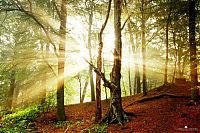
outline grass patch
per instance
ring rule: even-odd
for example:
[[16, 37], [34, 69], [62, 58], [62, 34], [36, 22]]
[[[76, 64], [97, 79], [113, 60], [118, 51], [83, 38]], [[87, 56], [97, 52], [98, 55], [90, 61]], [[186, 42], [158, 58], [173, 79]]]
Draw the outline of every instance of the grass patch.
[[38, 106], [34, 105], [34, 106], [29, 107], [15, 112], [11, 114], [8, 114], [3, 116], [0, 124], [1, 124], [0, 132], [3, 133], [18, 133], [19, 131], [19, 133], [23, 132], [21, 133], [29, 132], [33, 125], [31, 123], [37, 116], [37, 115], [39, 111]]
[[101, 124], [97, 124], [92, 127], [87, 129], [85, 129], [81, 132], [86, 133], [106, 133], [107, 131], [108, 124], [107, 126], [107, 124], [103, 124], [99, 125]]

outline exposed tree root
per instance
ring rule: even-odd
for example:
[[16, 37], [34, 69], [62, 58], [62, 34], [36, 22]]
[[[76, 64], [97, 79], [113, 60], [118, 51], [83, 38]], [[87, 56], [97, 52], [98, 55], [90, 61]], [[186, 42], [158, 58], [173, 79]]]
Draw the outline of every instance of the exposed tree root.
[[122, 108], [116, 101], [114, 98], [114, 100], [112, 99], [110, 106], [110, 107], [107, 113], [102, 119], [100, 122], [100, 124], [104, 123], [111, 124], [118, 124], [123, 125], [124, 122], [128, 122], [129, 121], [128, 116], [132, 116], [136, 117], [137, 115], [131, 112], [125, 112]]
[[156, 95], [150, 97], [146, 97], [136, 101], [137, 102], [143, 102], [151, 100], [153, 100], [165, 97], [174, 98], [190, 98], [190, 96], [177, 95], [173, 94], [165, 93], [164, 94]]

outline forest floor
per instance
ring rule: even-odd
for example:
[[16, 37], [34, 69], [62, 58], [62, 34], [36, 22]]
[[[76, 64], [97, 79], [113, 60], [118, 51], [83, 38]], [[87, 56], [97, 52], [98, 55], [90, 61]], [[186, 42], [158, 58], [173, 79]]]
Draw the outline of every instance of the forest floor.
[[[123, 102], [123, 107], [126, 112], [131, 112], [135, 113], [138, 117], [129, 117], [129, 122], [124, 123], [124, 125], [114, 124], [110, 124], [106, 130], [106, 132], [111, 133], [121, 133], [142, 132], [155, 133], [168, 132], [172, 133], [190, 132], [200, 132], [200, 102], [191, 102], [190, 97], [190, 88], [189, 84], [185, 83], [186, 84], [172, 84], [165, 86], [158, 87], [149, 91], [147, 96], [143, 97], [141, 94], [122, 98]], [[63, 123], [56, 123], [56, 110], [54, 109], [48, 112], [41, 114], [34, 122], [34, 124], [37, 128], [38, 132], [58, 133], [69, 132], [77, 133], [80, 132], [94, 132], [95, 126], [94, 118], [95, 114], [95, 102], [90, 102], [82, 104], [69, 105], [65, 107], [67, 118], [67, 122]], [[108, 108], [109, 102], [104, 100], [102, 103], [103, 116], [105, 114]], [[95, 130], [101, 132], [98, 128]]]

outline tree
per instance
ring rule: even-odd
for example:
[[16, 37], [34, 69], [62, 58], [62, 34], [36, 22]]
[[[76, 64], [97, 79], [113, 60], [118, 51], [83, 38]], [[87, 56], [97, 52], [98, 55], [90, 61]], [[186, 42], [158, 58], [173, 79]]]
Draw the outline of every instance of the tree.
[[189, 0], [189, 39], [190, 47], [189, 45], [190, 51], [190, 72], [191, 80], [192, 84], [191, 97], [193, 100], [197, 100], [198, 98], [199, 93], [199, 89], [197, 88], [198, 84], [197, 66], [197, 56], [196, 51], [197, 51], [196, 47], [195, 32], [195, 27], [196, 25], [195, 20], [196, 16], [195, 5], [195, 0]]
[[[100, 71], [101, 73], [102, 69], [102, 54], [103, 44], [103, 40], [102, 38], [103, 32], [107, 24], [110, 12], [111, 6], [111, 4], [112, 0], [109, 0], [109, 3], [106, 17], [105, 21], [102, 26], [99, 34], [99, 45], [98, 52], [97, 63], [97, 67], [98, 71]], [[96, 76], [96, 105], [95, 120], [96, 122], [100, 120], [102, 116], [101, 105], [101, 78], [97, 73]]]
[[145, 30], [146, 30], [145, 26], [146, 28], [145, 23], [146, 21], [144, 9], [145, 7], [145, 1], [143, 0], [142, 1], [141, 5], [142, 4], [141, 8], [142, 20], [141, 31], [142, 29], [142, 50], [143, 64], [143, 81], [142, 79], [143, 83], [142, 81], [143, 85], [143, 95], [146, 95], [147, 93], [147, 85], [146, 70], [146, 45]]
[[[169, 26], [171, 18], [171, 12], [172, 8], [171, 10], [172, 0], [170, 3], [170, 7], [168, 15], [166, 21], [166, 54], [165, 67], [164, 82], [164, 84], [167, 84], [168, 80], [167, 81], [168, 75], [168, 69], [169, 55]], [[169, 0], [168, 1], [169, 3]]]
[[105, 85], [108, 84], [107, 85], [110, 89], [111, 93], [111, 97], [110, 106], [108, 111], [106, 115], [103, 119], [102, 121], [104, 122], [111, 123], [118, 123], [122, 124], [123, 122], [128, 120], [128, 118], [125, 112], [122, 107], [121, 94], [120, 80], [121, 78], [121, 67], [122, 51], [121, 32], [121, 14], [122, 0], [114, 0], [114, 28], [115, 38], [114, 57], [114, 62], [111, 74], [110, 73], [111, 82], [110, 84], [105, 83], [105, 81], [104, 80]]
[[64, 107], [64, 76], [65, 60], [65, 52], [66, 28], [67, 11], [66, 8], [67, 0], [62, 0], [61, 6], [60, 17], [60, 42], [59, 47], [58, 64], [58, 70], [57, 93], [57, 118], [59, 121], [63, 121], [66, 120], [65, 112]]
[[[89, 0], [89, 21], [88, 36], [88, 46], [89, 54], [90, 62], [92, 62], [92, 53], [91, 38], [92, 32], [93, 16], [93, 9], [94, 11], [93, 7], [94, 9], [93, 1]], [[90, 65], [89, 68], [89, 76], [90, 80], [91, 92], [91, 101], [95, 101], [95, 95], [94, 88], [93, 73], [93, 69]]]

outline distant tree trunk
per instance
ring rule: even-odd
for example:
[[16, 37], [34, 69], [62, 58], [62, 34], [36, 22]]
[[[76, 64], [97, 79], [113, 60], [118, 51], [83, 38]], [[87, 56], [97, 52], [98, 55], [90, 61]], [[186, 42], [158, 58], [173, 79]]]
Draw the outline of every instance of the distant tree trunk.
[[146, 31], [145, 25], [145, 21], [147, 20], [145, 20], [144, 5], [145, 5], [144, 0], [142, 0], [142, 6], [141, 10], [142, 14], [142, 24], [141, 28], [142, 32], [142, 49], [143, 63], [143, 95], [147, 95], [147, 85], [146, 70], [146, 44], [145, 29]]
[[[164, 84], [167, 84], [168, 82], [168, 65], [169, 57], [168, 59], [169, 53], [169, 36], [168, 38], [169, 30], [169, 25], [170, 21], [171, 17], [170, 19], [171, 11], [171, 4], [173, 3], [170, 3], [170, 9], [169, 13], [167, 17], [166, 28], [166, 54], [165, 67], [164, 82]], [[168, 1], [169, 3], [169, 0]]]
[[189, 0], [189, 38], [190, 48], [189, 46], [190, 50], [190, 74], [191, 78], [192, 86], [191, 98], [194, 100], [197, 100], [199, 95], [199, 91], [197, 87], [198, 83], [197, 68], [197, 56], [196, 51], [197, 51], [196, 47], [195, 32], [195, 24], [196, 26], [195, 20], [196, 16], [195, 7], [195, 0]]
[[[42, 84], [42, 93], [41, 91], [42, 95], [41, 93], [41, 99], [40, 103], [43, 104], [45, 103], [47, 90], [48, 85], [47, 84], [47, 79], [48, 75], [47, 74], [48, 71], [46, 71], [43, 73]], [[46, 56], [43, 58], [46, 58], [48, 62], [49, 54], [49, 44], [46, 44], [46, 48], [47, 49], [43, 50], [43, 56]]]
[[85, 96], [87, 88], [89, 81], [89, 77], [87, 77], [85, 81], [85, 82], [82, 94], [81, 99], [81, 103], [85, 102], [84, 101]]
[[167, 77], [168, 79], [168, 57], [169, 49], [168, 36], [168, 27], [169, 23], [167, 21], [166, 28], [166, 54], [165, 65], [165, 69], [164, 80], [164, 84], [167, 84], [168, 82]]
[[[132, 34], [130, 19], [128, 22], [128, 28], [130, 40], [129, 39], [130, 44], [129, 49], [129, 57], [128, 64], [129, 62], [128, 67], [128, 75], [129, 89], [130, 95], [132, 95], [132, 89], [131, 82], [131, 78], [130, 63], [130, 59], [131, 49], [131, 45], [134, 49], [133, 48], [134, 53], [133, 51], [134, 56], [136, 53], [135, 54], [135, 49], [133, 41], [133, 32]], [[136, 60], [136, 58], [133, 59]], [[135, 60], [134, 62], [136, 62]]]
[[[92, 62], [92, 52], [91, 41], [91, 37], [92, 33], [91, 35], [92, 30], [93, 16], [93, 4], [90, 0], [90, 5], [89, 18], [89, 22], [88, 37], [88, 46], [89, 54], [90, 62]], [[91, 93], [91, 101], [95, 101], [95, 95], [94, 88], [93, 73], [93, 69], [90, 65], [89, 68], [89, 75], [90, 79]]]
[[10, 111], [12, 109], [13, 97], [14, 97], [15, 83], [16, 81], [15, 76], [15, 72], [16, 74], [15, 70], [12, 70], [10, 76], [10, 90], [9, 88], [8, 98], [7, 107]]
[[140, 78], [140, 72], [137, 57], [138, 59], [138, 43], [139, 43], [138, 39], [138, 35], [136, 32], [136, 43], [137, 47], [136, 45], [135, 59], [135, 78], [136, 90], [137, 94], [141, 93], [141, 89]]
[[[110, 12], [111, 6], [111, 1], [113, 0], [109, 0], [109, 2], [106, 18], [104, 24], [103, 24], [99, 34], [99, 45], [98, 52], [97, 63], [97, 67], [99, 71], [102, 71], [102, 56], [103, 44], [103, 40], [102, 38], [103, 32], [105, 28], [106, 27]], [[101, 78], [97, 73], [96, 75], [96, 105], [95, 120], [97, 123], [102, 117], [101, 102]]]
[[83, 103], [81, 102], [82, 96], [82, 83], [80, 74], [79, 72], [77, 76], [79, 83], [79, 95], [80, 103]]
[[[106, 102], [108, 100], [107, 87], [104, 86], [106, 98]], [[103, 57], [103, 71], [105, 75], [105, 61]]]
[[111, 82], [112, 86], [110, 86], [111, 93], [111, 97], [110, 106], [105, 118], [102, 120], [103, 122], [112, 123], [119, 123], [121, 124], [128, 119], [122, 107], [121, 94], [120, 80], [121, 78], [121, 67], [122, 51], [121, 32], [121, 8], [122, 0], [114, 0], [114, 23], [115, 39], [114, 58], [114, 62], [111, 74], [110, 73], [111, 78]]
[[174, 51], [174, 59], [175, 57], [174, 65], [174, 69], [173, 74], [172, 83], [174, 83], [175, 82], [176, 72], [177, 58], [177, 53], [176, 40], [176, 34], [174, 30], [173, 31], [173, 37]]
[[65, 111], [64, 106], [64, 75], [65, 59], [65, 50], [66, 34], [66, 26], [67, 12], [66, 8], [67, 0], [62, 0], [61, 7], [61, 11], [60, 16], [61, 14], [60, 23], [60, 42], [59, 47], [58, 64], [58, 73], [57, 90], [57, 120], [60, 121], [65, 121], [66, 119]]

